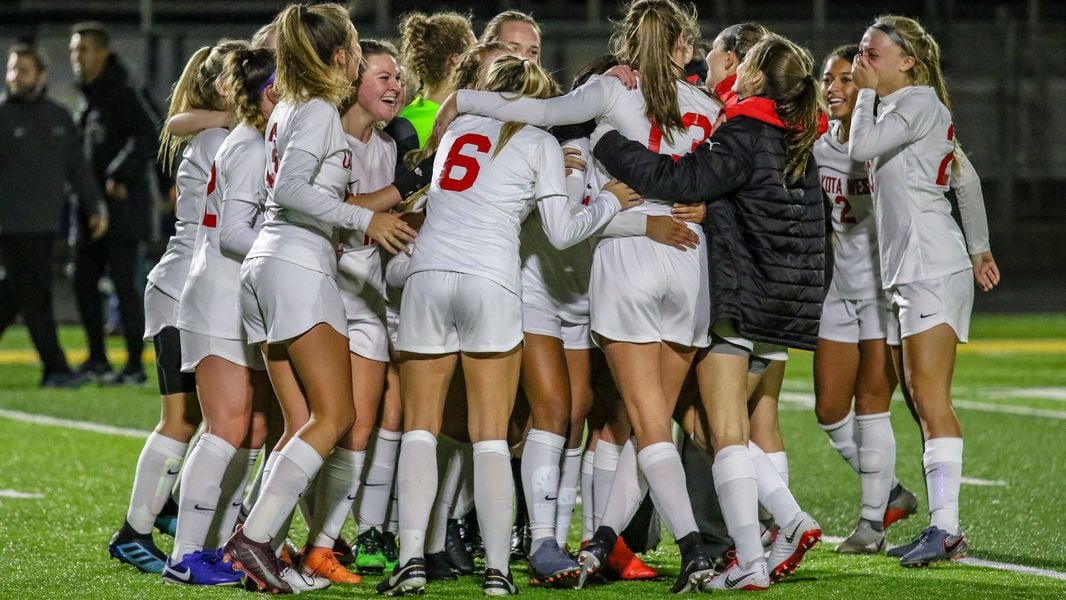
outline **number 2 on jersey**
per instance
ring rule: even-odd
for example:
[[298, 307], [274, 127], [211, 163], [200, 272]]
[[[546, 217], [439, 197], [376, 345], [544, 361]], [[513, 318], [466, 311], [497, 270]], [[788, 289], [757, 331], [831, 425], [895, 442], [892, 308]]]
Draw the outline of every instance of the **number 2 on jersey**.
[[852, 207], [846, 197], [838, 194], [834, 199], [834, 203], [842, 205], [839, 221], [843, 224], [857, 224], [857, 219], [849, 213], [851, 213]]
[[[938, 174], [936, 181], [936, 185], [944, 186], [948, 184], [948, 168], [954, 160], [954, 147], [951, 152], [944, 157], [939, 167]], [[954, 128], [953, 124], [949, 126], [947, 137], [948, 141], [954, 142]]]
[[[463, 153], [469, 145], [473, 147], [473, 152], [479, 154], [487, 154], [491, 148], [491, 141], [484, 135], [472, 133], [467, 133], [458, 137], [452, 145], [445, 161], [443, 171], [439, 183], [441, 189], [456, 192], [464, 191], [472, 187], [480, 171], [480, 164], [475, 156]], [[456, 167], [461, 167], [464, 171], [461, 177], [455, 177], [453, 172]]]
[[[686, 130], [695, 127], [699, 128], [703, 133], [693, 138], [690, 151], [694, 150], [711, 136], [713, 128], [709, 118], [704, 115], [696, 113], [690, 112], [682, 115], [682, 125]], [[659, 153], [663, 134], [657, 123], [653, 120], [651, 124], [651, 129], [647, 146], [649, 150]], [[679, 155], [672, 155], [675, 160], [680, 159]]]

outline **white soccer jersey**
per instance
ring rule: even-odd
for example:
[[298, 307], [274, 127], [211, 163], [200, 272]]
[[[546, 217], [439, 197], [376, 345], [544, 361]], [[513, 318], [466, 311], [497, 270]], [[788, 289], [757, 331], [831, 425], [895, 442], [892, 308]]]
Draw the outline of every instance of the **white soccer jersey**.
[[[672, 139], [667, 140], [662, 131], [649, 120], [643, 95], [639, 89], [627, 90], [616, 77], [592, 76], [588, 82], [564, 96], [542, 100], [522, 97], [515, 100], [506, 94], [461, 90], [458, 94], [458, 107], [460, 112], [478, 114], [502, 120], [519, 121], [540, 126], [546, 126], [579, 123], [592, 119], [606, 122], [628, 139], [639, 141], [652, 150], [662, 154], [683, 155], [690, 152], [709, 138], [720, 111], [719, 105], [694, 86], [679, 80], [677, 100], [686, 130], [673, 132]], [[645, 198], [644, 203], [631, 210], [656, 215], [669, 214], [673, 202], [668, 199]], [[688, 224], [694, 230], [700, 227], [696, 224]]]
[[157, 264], [148, 275], [148, 281], [160, 290], [175, 299], [180, 298], [189, 270], [200, 221], [205, 205], [212, 164], [216, 153], [228, 134], [228, 129], [212, 128], [201, 132], [189, 140], [183, 152], [181, 161], [175, 175], [175, 185], [177, 189], [175, 234], [169, 240], [165, 251]]
[[241, 325], [241, 311], [239, 303], [240, 269], [245, 255], [224, 249], [220, 236], [223, 226], [223, 206], [229, 219], [235, 202], [249, 204], [258, 215], [254, 222], [243, 224], [254, 228], [261, 227], [263, 206], [266, 194], [263, 174], [266, 162], [263, 134], [250, 125], [241, 123], [231, 132], [217, 152], [211, 171], [212, 176], [197, 238], [189, 275], [181, 297], [178, 325], [181, 329], [218, 338], [243, 339], [244, 335]]
[[841, 123], [835, 120], [830, 123], [830, 131], [816, 141], [813, 151], [818, 167], [821, 184], [832, 206], [832, 215], [834, 258], [833, 274], [830, 286], [836, 297], [847, 299], [873, 299], [881, 296], [880, 264], [878, 254], [876, 229], [873, 216], [872, 200], [866, 166], [850, 159], [848, 145], [837, 140]]
[[[331, 275], [336, 273], [336, 260], [332, 240], [334, 228], [365, 229], [371, 215], [370, 211], [344, 202], [350, 177], [351, 153], [336, 108], [321, 99], [316, 98], [300, 103], [281, 102], [275, 107], [266, 128], [266, 216], [262, 230], [247, 258], [272, 257]], [[279, 171], [287, 152], [297, 150], [310, 154], [318, 162], [312, 172], [295, 176]], [[294, 180], [309, 177], [311, 187], [301, 188], [299, 193], [277, 193], [279, 184], [292, 185]], [[291, 181], [281, 182], [284, 177], [291, 177]]]
[[456, 120], [444, 136], [436, 155], [425, 220], [413, 253], [410, 274], [425, 271], [450, 271], [486, 277], [516, 294], [521, 293], [521, 272], [519, 250], [519, 233], [522, 221], [535, 206], [539, 207], [542, 223], [549, 240], [558, 247], [566, 247], [586, 238], [606, 223], [620, 209], [616, 198], [608, 194], [602, 194], [577, 214], [573, 214], [566, 193], [562, 152], [558, 143], [550, 134], [532, 127], [523, 127], [500, 149], [499, 140], [503, 123], [493, 119], [475, 116], [463, 116]]
[[[347, 318], [354, 319], [383, 316], [385, 308], [385, 287], [382, 260], [377, 244], [365, 236], [363, 230], [346, 233], [342, 240], [344, 250], [338, 265], [338, 285], [345, 303]], [[396, 159], [396, 144], [387, 134], [374, 129], [366, 144], [348, 134], [347, 141], [352, 153], [351, 171], [349, 189], [352, 194], [358, 195], [377, 191], [391, 184], [394, 178]]]
[[951, 214], [951, 206], [945, 195], [949, 186], [954, 155], [954, 129], [949, 111], [939, 100], [931, 86], [906, 86], [883, 98], [874, 116], [875, 92], [869, 89], [860, 90], [852, 118], [849, 148], [851, 159], [866, 161], [871, 180], [874, 212], [877, 227], [882, 283], [884, 288], [942, 277], [971, 267], [962, 233]]

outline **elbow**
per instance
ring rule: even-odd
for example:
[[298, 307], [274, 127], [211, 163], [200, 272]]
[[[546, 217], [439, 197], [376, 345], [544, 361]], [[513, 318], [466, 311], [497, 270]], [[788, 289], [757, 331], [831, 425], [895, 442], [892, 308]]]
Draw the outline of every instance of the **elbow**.
[[850, 160], [857, 162], [865, 162], [876, 157], [860, 144], [857, 144], [853, 139], [849, 144], [849, 148], [848, 152]]

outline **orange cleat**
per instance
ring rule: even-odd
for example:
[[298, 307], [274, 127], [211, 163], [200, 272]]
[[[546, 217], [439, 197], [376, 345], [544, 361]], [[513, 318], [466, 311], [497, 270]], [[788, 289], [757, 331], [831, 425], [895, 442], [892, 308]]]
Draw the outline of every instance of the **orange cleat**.
[[313, 547], [307, 547], [303, 554], [302, 569], [305, 574], [312, 576], [324, 578], [336, 584], [358, 584], [363, 581], [360, 576], [349, 571], [338, 562], [338, 553], [334, 552], [333, 548]]
[[653, 579], [658, 576], [658, 571], [644, 563], [626, 544], [623, 538], [619, 536], [615, 545], [608, 558], [608, 568], [622, 580], [644, 580]]

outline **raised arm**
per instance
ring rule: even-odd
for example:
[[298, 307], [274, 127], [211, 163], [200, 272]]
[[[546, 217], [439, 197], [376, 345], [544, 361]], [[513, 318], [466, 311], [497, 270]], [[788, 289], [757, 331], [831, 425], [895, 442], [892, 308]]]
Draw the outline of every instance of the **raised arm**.
[[165, 127], [168, 132], [176, 136], [191, 136], [210, 128], [221, 128], [232, 129], [236, 124], [234, 114], [228, 111], [217, 111], [202, 109], [194, 109], [173, 115], [167, 121]]
[[643, 196], [668, 199], [675, 202], [690, 204], [708, 202], [740, 187], [750, 179], [752, 169], [750, 157], [738, 138], [742, 134], [729, 121], [718, 128], [708, 143], [675, 161], [671, 156], [650, 151], [641, 144], [627, 139], [616, 131], [609, 131], [600, 138], [594, 149], [594, 154], [611, 175], [626, 183]]
[[894, 110], [884, 115], [880, 122], [875, 121], [874, 108], [877, 100], [875, 91], [871, 89], [860, 89], [852, 117], [850, 132], [849, 153], [851, 160], [862, 162], [873, 159], [913, 141], [923, 133], [921, 126], [921, 111], [915, 110], [920, 107], [908, 105], [900, 105]]

